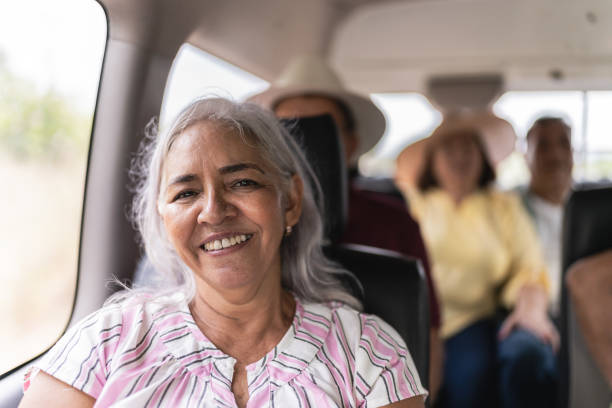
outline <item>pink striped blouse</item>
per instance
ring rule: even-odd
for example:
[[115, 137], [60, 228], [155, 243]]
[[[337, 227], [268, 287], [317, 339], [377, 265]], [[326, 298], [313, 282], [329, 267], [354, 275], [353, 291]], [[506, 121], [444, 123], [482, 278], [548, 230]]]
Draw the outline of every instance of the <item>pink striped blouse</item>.
[[[149, 300], [108, 305], [73, 326], [60, 340], [27, 374], [24, 385], [26, 391], [34, 374], [41, 370], [95, 398], [97, 407], [236, 407], [231, 388], [235, 360], [215, 347], [196, 326], [186, 303], [177, 299], [175, 303], [162, 303]], [[389, 325], [375, 316], [360, 313], [340, 303], [318, 304], [303, 304], [296, 299], [296, 312], [291, 326], [278, 345], [263, 358], [247, 367], [249, 407], [376, 407], [414, 396], [428, 394], [421, 384], [412, 359], [402, 339]]]

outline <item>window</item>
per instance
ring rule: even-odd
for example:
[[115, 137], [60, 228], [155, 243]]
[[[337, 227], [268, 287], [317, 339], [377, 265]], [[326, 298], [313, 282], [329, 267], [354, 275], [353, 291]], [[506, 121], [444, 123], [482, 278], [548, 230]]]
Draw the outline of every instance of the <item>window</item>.
[[106, 38], [106, 19], [102, 8], [93, 0], [25, 0], [0, 3], [0, 132], [0, 237], [0, 326], [3, 334], [0, 338], [0, 375], [39, 354], [51, 345], [63, 333], [71, 313], [76, 284], [80, 227], [87, 156], [94, 108]]
[[365, 176], [381, 176], [392, 177], [395, 170], [395, 159], [402, 149], [413, 142], [429, 135], [442, 120], [442, 116], [423, 95], [416, 93], [386, 93], [384, 94], [371, 94], [370, 96], [374, 102], [385, 115], [387, 123], [387, 127], [385, 133], [379, 142], [372, 150], [361, 157], [359, 163], [359, 169]]
[[586, 137], [584, 137], [583, 142], [578, 153], [580, 156], [578, 163], [577, 177], [587, 180], [600, 181], [612, 179], [612, 123], [610, 120], [610, 113], [612, 106], [612, 91], [588, 91], [584, 100], [586, 116], [584, 128]]
[[[510, 188], [527, 183], [529, 176], [523, 156], [525, 134], [533, 120], [544, 114], [564, 117], [573, 128], [572, 140], [575, 152], [575, 177], [577, 181], [595, 181], [612, 178], [612, 140], [606, 114], [612, 104], [612, 91], [543, 91], [539, 92], [506, 92], [494, 106], [495, 113], [509, 121], [514, 127], [518, 136], [517, 150], [499, 165], [497, 181], [501, 188]], [[178, 53], [173, 66], [164, 98], [161, 123], [165, 124], [192, 100], [203, 95], [216, 95], [241, 100], [266, 89], [269, 83], [232, 65], [186, 43]], [[385, 114], [387, 121], [387, 130], [378, 144], [360, 159], [359, 168], [366, 176], [393, 176], [396, 155], [407, 145], [430, 134], [441, 121], [441, 115], [422, 94], [414, 93], [385, 93], [371, 95], [372, 100]]]
[[[608, 118], [610, 108], [612, 104], [612, 91], [539, 91], [521, 92], [506, 92], [494, 105], [494, 112], [501, 117], [507, 119], [514, 127], [518, 137], [517, 150], [501, 163], [497, 170], [497, 182], [502, 189], [509, 189], [528, 182], [529, 174], [523, 155], [525, 147], [525, 134], [534, 120], [543, 115], [561, 116], [572, 126], [572, 140], [575, 158], [574, 176], [577, 181], [597, 181], [610, 180], [612, 176], [612, 127]], [[367, 176], [393, 176], [394, 161], [398, 153], [407, 145], [430, 134], [441, 121], [441, 115], [423, 95], [415, 93], [371, 94], [373, 100], [385, 114], [387, 121], [387, 129], [383, 137], [373, 150], [367, 153], [360, 159], [359, 168]]]
[[161, 114], [161, 124], [163, 125], [174, 118], [183, 108], [196, 98], [204, 96], [217, 96], [229, 98], [237, 101], [241, 101], [268, 88], [269, 83], [227, 62], [213, 56], [189, 44], [184, 44], [179, 51], [174, 61], [164, 96]]
[[609, 180], [612, 176], [612, 139], [610, 135], [612, 127], [607, 117], [612, 103], [612, 91], [545, 91], [541, 92], [509, 92], [503, 95], [494, 106], [494, 112], [510, 121], [516, 130], [519, 140], [519, 152], [515, 153], [515, 157], [503, 164], [505, 170], [513, 169], [514, 173], [508, 171], [504, 172], [506, 187], [527, 182], [529, 176], [523, 159], [521, 155], [525, 147], [525, 136], [533, 121], [542, 115], [553, 116], [559, 116], [565, 119], [572, 128], [572, 143], [574, 150], [574, 177], [576, 181], [598, 181]]

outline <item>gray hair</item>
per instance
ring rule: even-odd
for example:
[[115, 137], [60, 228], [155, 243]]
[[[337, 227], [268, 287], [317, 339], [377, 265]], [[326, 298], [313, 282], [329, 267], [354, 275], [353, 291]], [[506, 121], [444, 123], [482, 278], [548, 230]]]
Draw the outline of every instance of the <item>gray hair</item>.
[[157, 279], [158, 293], [182, 292], [188, 302], [192, 300], [196, 291], [193, 273], [180, 258], [168, 239], [165, 228], [157, 207], [164, 161], [172, 144], [187, 128], [201, 121], [208, 121], [222, 126], [240, 135], [246, 143], [253, 144], [276, 175], [279, 191], [286, 198], [293, 175], [298, 175], [304, 183], [301, 217], [292, 233], [284, 238], [281, 244], [282, 274], [282, 286], [302, 300], [308, 302], [340, 301], [361, 310], [361, 303], [346, 290], [339, 280], [340, 275], [350, 273], [326, 258], [322, 252], [323, 224], [319, 209], [324, 207], [316, 203], [314, 197], [322, 197], [318, 183], [300, 148], [285, 128], [271, 112], [251, 103], [237, 103], [221, 98], [203, 98], [193, 102], [182, 111], [166, 131], [158, 133], [156, 125], [148, 126], [147, 135], [130, 170], [136, 182], [135, 196], [132, 208], [132, 218], [140, 233], [146, 254], [157, 275]]

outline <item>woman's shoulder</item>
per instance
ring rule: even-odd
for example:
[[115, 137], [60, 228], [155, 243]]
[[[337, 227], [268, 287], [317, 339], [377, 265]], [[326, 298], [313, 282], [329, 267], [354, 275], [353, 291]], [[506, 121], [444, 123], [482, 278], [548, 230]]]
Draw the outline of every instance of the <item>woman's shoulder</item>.
[[315, 314], [325, 319], [329, 322], [329, 326], [334, 335], [340, 333], [348, 342], [357, 348], [361, 342], [369, 342], [371, 345], [374, 340], [384, 338], [386, 342], [392, 343], [394, 348], [398, 350], [406, 350], [405, 343], [395, 329], [378, 316], [360, 311], [344, 303], [336, 301], [325, 303], [317, 303], [305, 305], [304, 309], [307, 314]]
[[423, 221], [424, 216], [425, 217], [431, 216], [439, 210], [449, 207], [450, 199], [444, 190], [436, 187], [422, 191], [414, 187], [403, 191], [406, 198], [407, 205], [410, 212], [417, 221]]
[[[167, 321], [162, 317], [189, 314], [186, 303], [182, 302], [178, 296], [162, 297], [157, 297], [151, 294], [138, 293], [133, 295], [123, 297], [119, 300], [110, 302], [85, 317], [71, 326], [54, 347], [49, 354], [54, 354], [53, 350], [64, 354], [65, 350], [81, 349], [87, 352], [93, 348], [101, 348], [118, 350], [132, 345], [146, 337], [154, 335], [161, 323]], [[181, 317], [183, 321], [186, 317]]]
[[349, 323], [347, 322], [356, 323], [362, 316], [366, 316], [368, 315], [343, 302], [335, 300], [332, 301], [322, 302], [313, 303], [315, 302], [299, 302], [303, 307], [303, 315], [307, 316], [310, 314], [315, 314], [328, 321], [331, 326], [335, 326], [341, 323]]
[[403, 339], [395, 329], [378, 316], [359, 311], [345, 304], [337, 302], [332, 302], [322, 306], [329, 311], [331, 326], [329, 336], [323, 348], [331, 358], [335, 356], [344, 356], [352, 362], [347, 364], [341, 357], [335, 362], [335, 366], [341, 367], [345, 364], [349, 367], [354, 377], [359, 379], [358, 383], [354, 384], [358, 388], [361, 395], [368, 403], [376, 406], [388, 404], [395, 401], [389, 398], [387, 391], [392, 387], [401, 398], [407, 398], [417, 395], [424, 395], [428, 392], [422, 387], [415, 365]]
[[527, 211], [520, 197], [516, 192], [508, 191], [491, 190], [486, 193], [487, 199], [487, 208], [489, 212], [491, 221], [496, 225], [499, 232], [509, 240], [512, 241], [516, 238], [517, 231], [524, 235], [526, 233], [525, 228], [530, 228], [531, 222]]
[[[160, 331], [172, 325], [181, 324], [187, 319], [178, 313], [189, 313], [178, 297], [157, 297], [151, 294], [137, 293], [126, 296], [117, 297], [71, 326], [52, 348], [33, 366], [29, 369], [23, 388], [27, 389], [32, 378], [41, 370], [72, 386], [97, 398], [104, 386], [105, 381], [111, 374], [113, 368], [134, 357], [129, 351], [139, 350], [139, 345], [143, 350], [148, 350]], [[170, 315], [173, 319], [162, 319]]]
[[518, 193], [514, 191], [504, 191], [492, 188], [490, 188], [485, 191], [484, 196], [488, 202], [496, 211], [508, 213], [512, 213], [518, 210], [522, 210], [522, 204], [521, 199]]
[[101, 322], [119, 319], [135, 313], [145, 316], [154, 316], [162, 311], [183, 310], [186, 306], [186, 302], [183, 296], [179, 294], [165, 295], [156, 295], [154, 292], [146, 291], [141, 292], [127, 293], [123, 296], [109, 298], [102, 307], [91, 313], [82, 321], [94, 319]]
[[155, 296], [151, 293], [140, 293], [132, 295], [125, 296], [118, 300], [108, 302], [103, 306], [86, 316], [69, 328], [62, 340], [77, 339], [81, 342], [94, 344], [102, 340], [109, 342], [108, 336], [111, 332], [122, 343], [138, 337], [138, 333], [153, 327], [160, 317], [170, 314], [188, 313], [186, 303], [177, 296]]
[[485, 190], [487, 195], [490, 199], [501, 203], [505, 203], [509, 205], [514, 205], [520, 201], [520, 197], [518, 192], [514, 191], [505, 190], [501, 190], [497, 188], [489, 188]]

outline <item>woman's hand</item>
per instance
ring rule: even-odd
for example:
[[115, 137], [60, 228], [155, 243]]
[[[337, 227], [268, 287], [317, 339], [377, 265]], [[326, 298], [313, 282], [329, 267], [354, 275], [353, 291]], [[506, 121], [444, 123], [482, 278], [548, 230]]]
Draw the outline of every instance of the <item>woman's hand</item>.
[[532, 333], [541, 340], [551, 345], [555, 352], [558, 350], [560, 342], [559, 335], [554, 325], [548, 316], [547, 311], [547, 296], [545, 291], [539, 286], [526, 286], [521, 289], [514, 309], [501, 326], [498, 336], [501, 341], [508, 336], [514, 328], [520, 327]]

